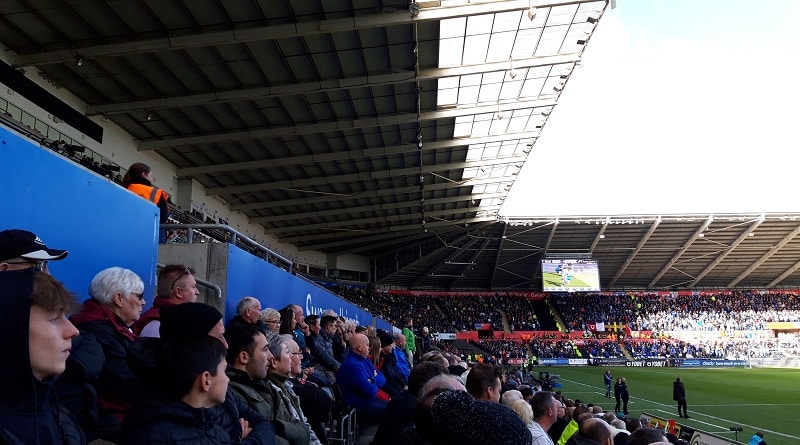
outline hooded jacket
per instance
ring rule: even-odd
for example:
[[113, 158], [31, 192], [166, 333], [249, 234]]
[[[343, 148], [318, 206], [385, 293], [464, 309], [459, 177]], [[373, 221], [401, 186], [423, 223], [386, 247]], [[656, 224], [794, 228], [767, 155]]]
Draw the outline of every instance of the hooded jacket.
[[3, 395], [0, 399], [0, 443], [35, 445], [40, 444], [86, 444], [85, 439], [73, 416], [57, 404], [54, 389], [55, 377], [42, 380], [36, 379], [30, 365], [29, 341], [30, 299], [33, 289], [33, 269], [0, 272], [0, 337], [10, 340], [1, 350], [3, 364], [0, 368], [0, 377], [4, 383]]

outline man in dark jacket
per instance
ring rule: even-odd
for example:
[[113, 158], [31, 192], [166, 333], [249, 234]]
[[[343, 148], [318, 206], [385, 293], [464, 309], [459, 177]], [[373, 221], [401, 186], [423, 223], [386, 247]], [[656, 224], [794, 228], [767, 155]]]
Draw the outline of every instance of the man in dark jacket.
[[225, 373], [226, 363], [225, 358], [226, 348], [220, 341], [207, 335], [190, 334], [177, 336], [166, 341], [159, 357], [159, 369], [164, 378], [167, 391], [162, 398], [152, 398], [138, 405], [126, 416], [121, 429], [122, 444], [181, 444], [185, 443], [200, 444], [275, 444], [275, 431], [267, 419], [250, 409], [228, 390], [228, 378]]
[[265, 322], [260, 319], [261, 307], [261, 303], [256, 297], [246, 296], [237, 302], [237, 313], [228, 323], [226, 328], [230, 328], [238, 326], [249, 325], [255, 325], [264, 332], [269, 331], [269, 328]]
[[679, 377], [673, 383], [673, 400], [677, 401], [677, 405], [678, 409], [679, 417], [684, 418], [689, 418], [687, 411], [686, 394], [684, 384]]
[[54, 395], [53, 384], [56, 376], [64, 372], [71, 347], [71, 340], [78, 335], [78, 330], [65, 318], [65, 313], [77, 306], [77, 301], [60, 283], [45, 273], [28, 270], [0, 272], [0, 337], [10, 340], [2, 350], [3, 366], [0, 366], [0, 376], [6, 385], [0, 403], [0, 442], [15, 444], [85, 444], [83, 433], [70, 413], [60, 408]]

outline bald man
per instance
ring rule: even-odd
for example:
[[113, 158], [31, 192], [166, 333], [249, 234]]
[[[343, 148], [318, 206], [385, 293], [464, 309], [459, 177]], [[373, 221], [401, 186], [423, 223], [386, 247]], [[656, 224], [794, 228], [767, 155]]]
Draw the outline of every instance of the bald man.
[[387, 382], [382, 373], [376, 369], [373, 363], [369, 358], [369, 338], [362, 334], [354, 334], [349, 341], [350, 351], [342, 363], [337, 373], [337, 381], [345, 401], [356, 409], [360, 420], [364, 419], [367, 423], [379, 423], [385, 415], [388, 397], [379, 389]]

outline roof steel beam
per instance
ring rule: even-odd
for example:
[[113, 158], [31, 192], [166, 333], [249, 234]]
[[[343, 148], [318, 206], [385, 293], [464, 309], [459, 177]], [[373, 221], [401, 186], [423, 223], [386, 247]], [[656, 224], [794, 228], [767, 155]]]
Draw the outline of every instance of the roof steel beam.
[[734, 249], [746, 239], [751, 232], [755, 231], [760, 224], [765, 220], [763, 214], [760, 218], [756, 219], [754, 223], [750, 225], [748, 229], [741, 233], [733, 243], [724, 251], [710, 264], [691, 282], [688, 284], [687, 288], [692, 288], [698, 284], [701, 280], [731, 253], [732, 253]]
[[[508, 224], [503, 224], [502, 233], [499, 243], [497, 251], [495, 255], [493, 266], [491, 271], [491, 275], [488, 282], [490, 288], [494, 288], [494, 281], [496, 273], [498, 269], [499, 260], [502, 250], [503, 244], [506, 238], [507, 228], [508, 230]], [[533, 274], [535, 274], [535, 266], [534, 270]], [[533, 282], [533, 279], [530, 280]]]
[[800, 234], [800, 225], [777, 244], [771, 247], [765, 254], [752, 264], [744, 271], [726, 286], [728, 288], [732, 288], [770, 258], [774, 254]]
[[[285, 214], [274, 216], [258, 217], [250, 218], [248, 222], [262, 224], [290, 220], [309, 218], [317, 218], [331, 216], [340, 215], [344, 212], [351, 214], [363, 212], [386, 210], [414, 207], [420, 207], [421, 204], [417, 201], [402, 202], [386, 204], [378, 204], [354, 207], [349, 206], [343, 209], [338, 209], [301, 213]], [[503, 198], [508, 194], [504, 192], [478, 195], [469, 195], [441, 198], [426, 199], [424, 203], [425, 207], [441, 204], [484, 199]], [[484, 208], [480, 206], [472, 206], [473, 211], [480, 211]]]
[[[343, 196], [339, 194], [331, 195], [325, 195], [312, 198], [305, 198], [286, 200], [272, 200], [268, 202], [259, 202], [255, 203], [231, 205], [230, 209], [236, 211], [293, 206], [299, 206], [311, 204], [317, 204], [335, 201], [378, 198], [378, 197], [398, 195], [408, 193], [419, 193], [419, 186], [414, 186], [376, 190], [348, 195]], [[513, 182], [516, 177], [512, 175], [495, 178], [488, 178], [472, 179], [467, 181], [451, 182], [445, 182], [433, 184], [429, 184], [424, 187], [426, 192], [451, 189], [462, 187], [471, 187], [477, 185], [493, 184], [505, 182]]]
[[[371, 158], [378, 156], [388, 156], [419, 152], [420, 148], [415, 143], [396, 146], [360, 149], [352, 149], [344, 151], [298, 156], [290, 156], [281, 158], [229, 163], [196, 167], [178, 168], [175, 173], [179, 177], [190, 177], [205, 174], [226, 172], [258, 169], [262, 168], [266, 169], [284, 166], [308, 165], [313, 163], [332, 162], [343, 160], [353, 160]], [[501, 142], [526, 139], [533, 141], [534, 137], [528, 132], [522, 133], [512, 133], [479, 137], [459, 138], [448, 140], [429, 142], [423, 144], [422, 151], [435, 151], [473, 144], [479, 144], [493, 142]]]
[[[417, 76], [413, 71], [406, 71], [349, 78], [318, 81], [266, 87], [249, 88], [218, 92], [167, 97], [92, 106], [87, 107], [87, 115], [105, 115], [170, 108], [216, 104], [255, 99], [267, 99], [293, 95], [329, 92], [367, 86], [380, 86], [416, 81], [434, 80], [442, 78], [493, 72], [506, 71], [509, 67], [509, 61], [503, 61], [444, 68], [422, 69]], [[517, 59], [513, 60], [514, 69], [518, 69], [578, 62], [581, 58], [579, 53]]]
[[[272, 24], [250, 28], [170, 36], [165, 38], [145, 39], [110, 44], [87, 46], [14, 56], [13, 64], [20, 67], [73, 62], [77, 54], [88, 59], [103, 57], [115, 57], [143, 53], [179, 50], [219, 45], [242, 44], [250, 42], [293, 38], [314, 35], [327, 34], [401, 25], [486, 14], [526, 10], [532, 5], [528, 0], [516, 0], [506, 1], [499, 0], [488, 2], [448, 7], [425, 8], [415, 17], [404, 11], [284, 24]], [[537, 7], [543, 7], [586, 2], [584, 1], [537, 1], [532, 4]]]
[[516, 101], [505, 103], [498, 103], [465, 107], [459, 107], [418, 113], [405, 113], [360, 119], [342, 120], [331, 122], [278, 127], [226, 132], [205, 135], [149, 140], [139, 142], [138, 149], [142, 151], [163, 148], [231, 141], [272, 138], [316, 133], [414, 123], [431, 120], [449, 118], [488, 113], [501, 113], [530, 108], [552, 107], [556, 105], [556, 98]]
[[784, 272], [774, 280], [768, 284], [767, 284], [766, 288], [770, 289], [776, 286], [782, 281], [799, 269], [800, 269], [800, 261], [799, 261]]
[[[407, 213], [399, 215], [383, 216], [369, 218], [355, 219], [340, 221], [299, 225], [293, 225], [289, 227], [273, 228], [267, 228], [264, 232], [269, 233], [292, 232], [309, 230], [330, 229], [335, 229], [350, 226], [354, 226], [363, 224], [370, 225], [385, 223], [390, 223], [412, 219], [419, 219], [420, 215], [417, 213]], [[426, 212], [425, 217], [433, 217], [452, 216], [455, 214], [475, 214], [475, 210], [469, 210], [465, 209], [462, 211], [450, 209], [440, 211]], [[455, 224], [455, 222], [447, 221], [438, 221], [434, 222], [426, 222], [426, 227], [431, 226], [436, 227], [436, 222], [446, 225]], [[500, 205], [483, 207], [480, 211], [499, 211]], [[404, 226], [388, 226], [389, 231], [401, 230]], [[459, 219], [459, 223], [463, 224], [463, 220]], [[490, 217], [496, 219], [496, 217]]]
[[[367, 250], [371, 250], [382, 247], [396, 245], [404, 239], [410, 240], [421, 239], [426, 237], [430, 237], [434, 234], [427, 232], [423, 232], [418, 224], [401, 226], [397, 232], [401, 233], [406, 232], [419, 234], [421, 236], [408, 235], [403, 238], [393, 238], [380, 243], [368, 243], [358, 244], [362, 239], [354, 240], [338, 240], [322, 244], [307, 246], [298, 250], [316, 250], [329, 249], [333, 247], [344, 246], [349, 247], [344, 250], [335, 252], [338, 254], [355, 254]], [[484, 217], [476, 217], [463, 219], [456, 222], [448, 221], [437, 221], [426, 224], [426, 228], [432, 229], [458, 224], [489, 223], [497, 221], [495, 216], [486, 216]], [[385, 235], [374, 239], [379, 240], [386, 239]], [[404, 247], [408, 247], [407, 243]]]
[[634, 249], [625, 260], [624, 264], [619, 267], [617, 272], [607, 287], [613, 288], [626, 269], [630, 264], [659, 226], [661, 222], [661, 216], [658, 216], [654, 221], [648, 231], [639, 241]]
[[660, 271], [647, 286], [649, 288], [653, 288], [655, 285], [663, 276], [680, 258], [683, 254], [694, 242], [698, 238], [700, 234], [707, 230], [710, 225], [713, 221], [713, 214], [708, 216], [704, 223], [700, 225], [698, 229], [693, 234], [682, 246], [669, 261]]
[[[420, 166], [414, 166], [401, 169], [390, 169], [379, 171], [369, 171], [358, 173], [338, 175], [322, 176], [310, 178], [236, 186], [213, 187], [206, 190], [206, 196], [214, 196], [228, 194], [237, 194], [286, 188], [295, 188], [347, 182], [377, 180], [407, 176], [420, 176]], [[472, 167], [483, 167], [493, 165], [524, 163], [527, 155], [504, 158], [499, 158], [431, 165], [426, 165], [423, 174], [428, 174], [435, 171], [454, 170], [461, 170]]]

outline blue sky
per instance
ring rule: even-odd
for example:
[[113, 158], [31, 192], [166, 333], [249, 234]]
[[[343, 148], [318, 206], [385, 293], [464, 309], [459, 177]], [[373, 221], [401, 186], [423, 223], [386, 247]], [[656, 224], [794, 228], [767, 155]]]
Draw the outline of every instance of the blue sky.
[[771, 0], [756, 2], [709, 0], [617, 0], [617, 9], [606, 11], [586, 49], [581, 65], [574, 71], [542, 134], [499, 213], [504, 216], [530, 216], [758, 212], [800, 212], [796, 194], [800, 155], [795, 128], [800, 127], [797, 117], [800, 104], [800, 64], [795, 60], [800, 51], [797, 21], [800, 16], [800, 2]]

